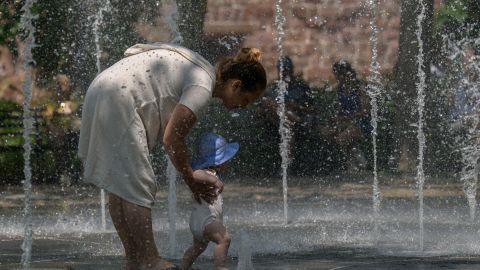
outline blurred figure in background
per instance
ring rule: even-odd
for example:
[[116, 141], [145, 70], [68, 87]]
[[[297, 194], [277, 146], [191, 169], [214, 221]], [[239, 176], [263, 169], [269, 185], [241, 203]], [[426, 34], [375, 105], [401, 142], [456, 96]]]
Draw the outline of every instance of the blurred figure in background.
[[79, 177], [78, 161], [76, 157], [80, 120], [77, 114], [78, 105], [72, 96], [72, 87], [70, 78], [64, 74], [57, 74], [55, 77], [55, 84], [51, 86], [55, 91], [55, 96], [51, 98], [51, 102], [46, 105], [43, 114], [45, 118], [48, 137], [47, 144], [44, 148], [51, 150], [56, 164], [56, 171], [55, 176], [63, 187], [69, 186], [72, 181], [76, 181]]
[[272, 133], [272, 137], [278, 137], [278, 128], [279, 118], [277, 114], [277, 108], [278, 104], [277, 99], [280, 89], [280, 77], [284, 80], [287, 86], [285, 97], [286, 114], [290, 123], [292, 134], [290, 146], [290, 156], [293, 160], [291, 167], [291, 173], [295, 175], [301, 175], [308, 169], [308, 160], [310, 147], [308, 143], [315, 117], [313, 105], [312, 91], [301, 75], [295, 75], [293, 62], [289, 56], [282, 56], [277, 63], [277, 67], [279, 79], [273, 82], [269, 89], [268, 93], [263, 97], [260, 109], [263, 118], [266, 122], [266, 128], [270, 129]]
[[337, 88], [337, 94], [336, 115], [329, 120], [329, 124], [321, 129], [321, 134], [325, 140], [337, 145], [342, 152], [346, 159], [346, 164], [348, 171], [358, 171], [358, 169], [364, 169], [367, 165], [367, 161], [363, 152], [360, 148], [361, 144], [370, 137], [372, 129], [370, 122], [370, 108], [369, 99], [364, 89], [363, 84], [357, 75], [350, 63], [345, 60], [339, 60], [333, 64], [332, 70], [338, 83]]

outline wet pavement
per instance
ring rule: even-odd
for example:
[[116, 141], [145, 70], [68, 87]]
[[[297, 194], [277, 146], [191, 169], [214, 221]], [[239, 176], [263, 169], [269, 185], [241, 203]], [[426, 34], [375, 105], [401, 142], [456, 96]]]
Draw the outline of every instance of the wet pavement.
[[[480, 270], [480, 257], [474, 256], [414, 256], [386, 256], [378, 255], [377, 250], [368, 248], [326, 248], [304, 253], [297, 253], [253, 256], [253, 267], [257, 270], [315, 270], [332, 270], [336, 269], [355, 270], [436, 270], [448, 269], [469, 270]], [[72, 250], [78, 243], [54, 240], [36, 240], [34, 244], [34, 254], [31, 265], [31, 269], [82, 269], [86, 270], [101, 269], [120, 269], [125, 265], [122, 255], [112, 256], [97, 256]], [[21, 241], [1, 241], [2, 249], [0, 270], [20, 269], [20, 247]], [[195, 262], [195, 267], [203, 270], [212, 269], [213, 261], [209, 258], [204, 257]], [[227, 265], [230, 269], [236, 269], [238, 264], [237, 258], [229, 258]], [[174, 262], [179, 263], [179, 259], [173, 259]]]
[[[459, 185], [429, 184], [425, 190], [424, 251], [419, 251], [418, 203], [409, 181], [381, 186], [383, 197], [379, 219], [374, 220], [372, 213], [371, 190], [370, 180], [352, 182], [346, 181], [327, 186], [323, 181], [298, 181], [289, 188], [289, 223], [284, 226], [281, 188], [275, 184], [278, 179], [270, 179], [269, 185], [249, 183], [226, 183], [224, 195], [224, 221], [233, 237], [228, 264], [229, 269], [236, 269], [243, 235], [249, 235], [248, 251], [252, 253], [254, 269], [330, 269], [355, 269], [359, 270], [396, 269], [432, 270], [437, 269], [480, 269], [480, 227], [477, 221], [470, 222], [468, 205]], [[99, 191], [90, 187], [78, 187], [62, 190], [57, 187], [42, 186], [35, 189], [33, 216], [34, 234], [31, 269], [121, 269], [123, 261], [121, 244], [107, 215], [107, 227], [104, 232], [101, 226]], [[3, 188], [0, 195], [0, 269], [20, 269], [21, 247], [23, 234], [22, 195], [21, 188]], [[177, 194], [176, 239], [175, 247], [166, 245], [171, 242], [169, 237], [167, 193], [163, 190], [157, 194], [158, 201], [153, 210], [155, 239], [161, 253], [177, 262], [192, 241], [188, 226], [190, 194], [183, 184], [179, 184]], [[212, 269], [212, 248], [211, 245], [195, 265], [201, 269]]]

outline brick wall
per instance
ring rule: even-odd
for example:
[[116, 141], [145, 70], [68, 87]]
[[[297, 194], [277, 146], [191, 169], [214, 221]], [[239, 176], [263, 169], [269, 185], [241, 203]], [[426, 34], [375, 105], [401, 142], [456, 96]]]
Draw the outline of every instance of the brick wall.
[[[325, 80], [332, 78], [331, 67], [335, 61], [342, 58], [351, 62], [359, 74], [363, 77], [367, 75], [371, 58], [371, 51], [369, 42], [370, 34], [370, 12], [367, 0], [294, 0], [292, 1], [283, 1], [282, 8], [286, 19], [284, 40], [283, 45], [285, 53], [291, 57], [296, 67], [296, 72], [302, 72], [306, 80], [315, 85], [320, 85]], [[260, 48], [263, 53], [263, 60], [268, 72], [270, 80], [277, 77], [275, 65], [278, 56], [275, 38], [275, 0], [209, 0], [204, 29], [207, 34], [240, 34], [244, 37], [243, 46], [254, 46]], [[382, 72], [391, 72], [396, 62], [398, 47], [400, 16], [400, 0], [379, 0], [378, 11], [378, 45], [379, 61]], [[435, 0], [437, 8], [442, 0]]]

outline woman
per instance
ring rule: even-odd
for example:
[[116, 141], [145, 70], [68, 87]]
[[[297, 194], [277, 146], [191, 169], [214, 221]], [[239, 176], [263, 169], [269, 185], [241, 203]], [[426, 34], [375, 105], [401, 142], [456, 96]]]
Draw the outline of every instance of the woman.
[[166, 44], [157, 43], [152, 45], [138, 44], [128, 49], [125, 53], [126, 57], [98, 75], [87, 90], [83, 109], [79, 148], [79, 156], [84, 163], [84, 180], [108, 191], [109, 195], [109, 209], [112, 220], [124, 247], [127, 259], [127, 269], [175, 269], [173, 264], [161, 258], [155, 245], [152, 228], [151, 209], [157, 189], [149, 156], [150, 152], [158, 142], [162, 142], [172, 162], [196, 197], [211, 201], [215, 198], [214, 188], [223, 188], [223, 183], [218, 181], [213, 185], [202, 183], [194, 174], [189, 162], [185, 138], [212, 97], [220, 98], [228, 109], [243, 108], [261, 95], [266, 87], [266, 73], [260, 62], [260, 51], [254, 48], [243, 48], [236, 56], [222, 59], [215, 68], [199, 55], [183, 47]]

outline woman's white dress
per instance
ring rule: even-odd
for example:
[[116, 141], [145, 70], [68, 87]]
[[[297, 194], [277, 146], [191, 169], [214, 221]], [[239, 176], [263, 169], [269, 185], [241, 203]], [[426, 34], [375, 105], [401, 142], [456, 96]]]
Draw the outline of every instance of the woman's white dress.
[[179, 46], [158, 43], [150, 45], [138, 44], [125, 51], [127, 56], [99, 74], [90, 85], [86, 93], [82, 113], [82, 119], [78, 154], [84, 164], [84, 181], [94, 184], [128, 201], [149, 208], [153, 203], [157, 187], [150, 159], [150, 152], [157, 143], [161, 142], [165, 127], [175, 106], [179, 103], [189, 108], [198, 118], [212, 97], [212, 92], [215, 82], [214, 67], [198, 54]]

